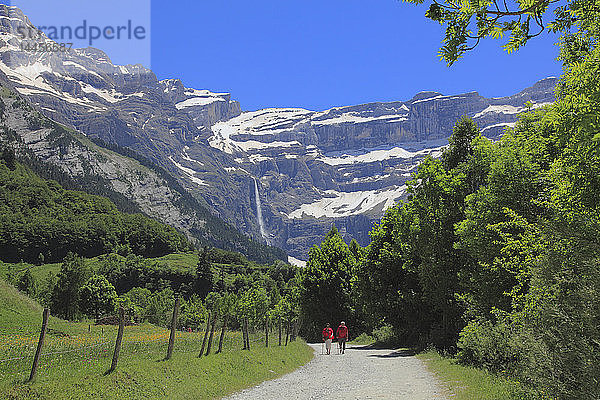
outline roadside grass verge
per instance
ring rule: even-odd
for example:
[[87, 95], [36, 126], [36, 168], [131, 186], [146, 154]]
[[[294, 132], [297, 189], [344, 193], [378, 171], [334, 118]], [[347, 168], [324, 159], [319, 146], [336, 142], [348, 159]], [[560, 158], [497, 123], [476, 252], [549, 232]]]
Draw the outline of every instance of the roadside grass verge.
[[506, 377], [499, 376], [477, 368], [460, 365], [454, 359], [441, 356], [437, 351], [427, 351], [417, 355], [438, 378], [446, 387], [452, 399], [463, 400], [550, 400], [550, 397], [545, 397], [525, 387], [519, 382], [510, 379]]

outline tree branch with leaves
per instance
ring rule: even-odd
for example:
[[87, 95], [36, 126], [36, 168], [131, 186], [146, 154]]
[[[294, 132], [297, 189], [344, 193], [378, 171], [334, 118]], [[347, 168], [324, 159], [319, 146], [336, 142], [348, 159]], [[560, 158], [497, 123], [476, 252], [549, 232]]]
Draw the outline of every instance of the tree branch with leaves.
[[[467, 52], [473, 49], [485, 38], [502, 39], [508, 34], [508, 40], [502, 47], [509, 53], [516, 51], [530, 40], [546, 31], [557, 33], [568, 33], [573, 29], [586, 29], [586, 23], [591, 19], [600, 15], [600, 5], [597, 0], [476, 0], [433, 0], [424, 16], [446, 26], [445, 36], [438, 55], [450, 66]], [[548, 14], [553, 6], [554, 19], [547, 21]], [[403, 0], [415, 4], [422, 4], [425, 0]]]

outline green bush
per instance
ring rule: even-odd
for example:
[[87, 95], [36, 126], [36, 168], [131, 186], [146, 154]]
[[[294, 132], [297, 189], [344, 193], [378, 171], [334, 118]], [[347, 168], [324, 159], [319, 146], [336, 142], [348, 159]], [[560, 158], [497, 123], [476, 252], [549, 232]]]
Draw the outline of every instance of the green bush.
[[388, 325], [384, 325], [380, 327], [373, 330], [372, 334], [377, 344], [382, 345], [394, 345], [397, 341], [397, 337], [392, 326]]
[[98, 318], [102, 315], [112, 313], [115, 309], [117, 302], [117, 294], [113, 285], [109, 283], [107, 279], [101, 275], [93, 275], [82, 287], [79, 292], [80, 302], [80, 310], [86, 315]]
[[374, 340], [376, 339], [372, 336], [371, 336], [366, 333], [362, 333], [354, 339], [353, 338], [352, 343], [357, 344], [366, 345], [371, 344], [376, 341]]
[[458, 345], [459, 351], [457, 355], [459, 361], [463, 364], [475, 366], [496, 372], [511, 369], [520, 362], [519, 353], [519, 349], [511, 342], [512, 334], [506, 324], [502, 322], [494, 324], [488, 320], [484, 321], [472, 321], [461, 331]]

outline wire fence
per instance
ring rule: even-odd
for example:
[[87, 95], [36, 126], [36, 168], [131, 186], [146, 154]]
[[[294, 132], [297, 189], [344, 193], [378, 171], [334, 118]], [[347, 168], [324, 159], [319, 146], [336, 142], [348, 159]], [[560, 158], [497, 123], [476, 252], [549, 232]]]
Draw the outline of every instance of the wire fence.
[[[124, 326], [124, 320], [119, 321], [123, 324], [122, 339], [118, 341], [119, 327], [114, 325], [94, 325], [78, 323], [72, 323], [54, 318], [49, 318], [45, 331], [45, 338], [40, 348], [40, 324], [25, 324], [18, 327], [0, 327], [0, 381], [10, 381], [20, 383], [36, 375], [49, 375], [58, 370], [78, 369], [106, 367], [107, 372], [111, 372], [111, 359], [114, 359], [115, 347], [119, 347], [118, 358], [145, 358], [155, 361], [169, 358], [168, 348], [172, 347], [174, 354], [184, 354], [190, 357], [204, 357], [210, 354], [238, 351], [267, 345], [266, 331], [258, 329], [249, 329], [247, 320], [240, 323], [242, 330], [223, 330], [222, 320], [215, 324], [213, 333], [199, 330], [193, 332], [178, 330], [172, 326], [170, 330], [147, 323]], [[297, 329], [295, 322], [291, 324], [284, 323], [282, 346], [295, 339]], [[268, 328], [268, 347], [279, 346], [278, 326]], [[163, 314], [148, 316], [163, 317]]]

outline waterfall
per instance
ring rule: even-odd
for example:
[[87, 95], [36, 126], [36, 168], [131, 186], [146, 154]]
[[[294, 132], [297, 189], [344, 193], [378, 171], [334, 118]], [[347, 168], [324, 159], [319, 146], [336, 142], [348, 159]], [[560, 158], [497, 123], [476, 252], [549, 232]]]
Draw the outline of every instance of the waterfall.
[[261, 202], [259, 194], [258, 186], [256, 178], [253, 178], [254, 182], [255, 202], [257, 213], [257, 217], [260, 233], [262, 237], [262, 238], [266, 240], [268, 245], [267, 233], [266, 235], [266, 233], [263, 219], [261, 206]]

